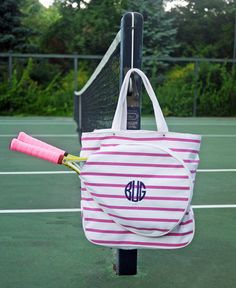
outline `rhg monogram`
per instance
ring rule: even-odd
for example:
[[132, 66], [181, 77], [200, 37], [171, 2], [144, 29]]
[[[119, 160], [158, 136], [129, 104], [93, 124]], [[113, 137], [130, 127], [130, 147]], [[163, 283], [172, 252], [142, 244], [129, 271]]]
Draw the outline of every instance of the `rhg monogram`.
[[146, 194], [146, 188], [143, 182], [139, 181], [137, 181], [133, 180], [128, 183], [125, 188], [125, 194], [128, 200], [134, 202], [142, 201]]

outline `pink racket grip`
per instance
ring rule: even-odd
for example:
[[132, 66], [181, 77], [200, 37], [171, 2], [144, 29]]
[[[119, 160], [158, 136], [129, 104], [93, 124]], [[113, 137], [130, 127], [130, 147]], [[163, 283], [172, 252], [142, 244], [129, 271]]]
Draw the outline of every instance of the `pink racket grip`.
[[46, 143], [31, 136], [30, 136], [23, 132], [20, 132], [17, 138], [19, 140], [25, 143], [31, 144], [31, 145], [43, 148], [48, 150], [60, 152], [62, 154], [68, 154], [63, 150], [61, 149]]
[[21, 152], [28, 155], [36, 157], [41, 159], [46, 160], [55, 164], [62, 164], [62, 159], [63, 161], [64, 156], [61, 152], [49, 150], [23, 142], [17, 139], [14, 139], [11, 141], [10, 150]]

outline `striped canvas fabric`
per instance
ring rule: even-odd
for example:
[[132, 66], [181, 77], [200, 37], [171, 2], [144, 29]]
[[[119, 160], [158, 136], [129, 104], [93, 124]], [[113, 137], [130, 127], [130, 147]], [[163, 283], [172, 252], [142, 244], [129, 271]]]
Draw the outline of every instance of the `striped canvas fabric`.
[[[83, 226], [87, 239], [95, 244], [125, 249], [147, 248], [171, 249], [184, 247], [192, 241], [195, 228], [193, 211], [190, 206], [193, 192], [194, 181], [199, 161], [199, 152], [201, 139], [199, 135], [169, 132], [166, 123], [159, 123], [165, 121], [161, 112], [156, 108], [155, 116], [162, 131], [146, 131], [142, 130], [132, 131], [120, 130], [125, 117], [117, 117], [117, 115], [123, 115], [125, 107], [124, 98], [121, 93], [119, 100], [112, 128], [88, 133], [83, 133], [81, 155], [88, 158], [81, 171], [82, 195], [81, 205], [83, 212]], [[147, 84], [147, 79], [139, 69], [133, 69], [127, 73], [122, 88], [129, 79], [131, 73], [136, 72], [142, 77], [143, 82]], [[145, 85], [150, 98], [150, 87]]]

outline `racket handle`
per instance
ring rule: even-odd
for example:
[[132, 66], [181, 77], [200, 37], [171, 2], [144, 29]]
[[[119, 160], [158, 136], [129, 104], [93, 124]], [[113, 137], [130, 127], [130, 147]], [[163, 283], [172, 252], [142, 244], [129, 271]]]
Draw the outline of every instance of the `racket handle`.
[[61, 154], [65, 154], [67, 153], [63, 150], [59, 148], [53, 146], [35, 138], [26, 134], [27, 133], [21, 132], [20, 132], [17, 138], [19, 140], [26, 143], [30, 144], [34, 146], [40, 147], [48, 150], [60, 152]]
[[41, 159], [46, 160], [55, 164], [62, 164], [62, 161], [64, 157], [64, 153], [62, 154], [61, 152], [49, 150], [23, 142], [17, 139], [14, 139], [11, 141], [10, 150], [21, 152], [28, 155], [36, 157]]

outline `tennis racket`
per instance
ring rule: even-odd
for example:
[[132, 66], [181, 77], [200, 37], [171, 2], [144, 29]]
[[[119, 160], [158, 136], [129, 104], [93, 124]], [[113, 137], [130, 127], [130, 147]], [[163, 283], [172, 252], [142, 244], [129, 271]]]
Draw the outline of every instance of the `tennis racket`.
[[75, 156], [70, 154], [62, 149], [58, 148], [40, 140], [28, 135], [24, 132], [20, 132], [17, 138], [12, 139], [10, 146], [10, 150], [16, 151], [48, 161], [55, 164], [64, 165], [75, 171], [76, 173], [80, 174], [80, 166], [81, 162], [86, 162], [87, 158]]

